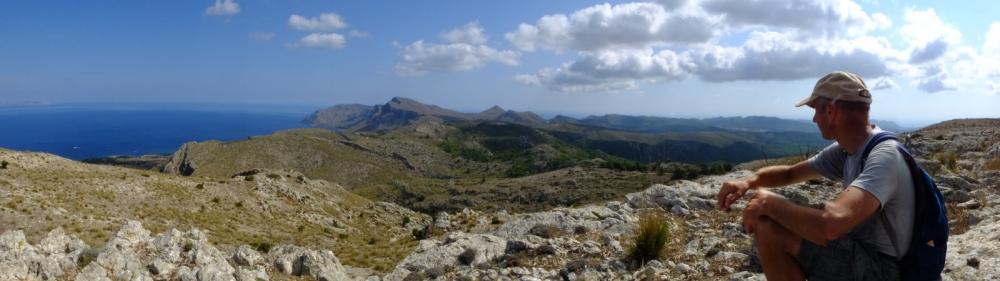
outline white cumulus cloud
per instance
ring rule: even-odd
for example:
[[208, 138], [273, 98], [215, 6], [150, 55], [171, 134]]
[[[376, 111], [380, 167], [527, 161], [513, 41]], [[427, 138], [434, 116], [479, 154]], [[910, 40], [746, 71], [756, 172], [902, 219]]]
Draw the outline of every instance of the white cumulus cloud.
[[545, 68], [534, 74], [523, 74], [514, 77], [515, 81], [525, 84], [546, 87], [553, 91], [568, 92], [583, 92], [610, 91], [634, 88], [641, 82], [651, 82], [683, 79], [686, 75], [682, 58], [672, 51], [664, 50], [654, 53], [652, 49], [639, 50], [625, 49], [623, 50], [608, 50], [581, 53], [578, 60], [556, 68]]
[[892, 24], [887, 15], [879, 13], [868, 14], [856, 2], [849, 0], [815, 0], [811, 1], [793, 0], [706, 0], [700, 4], [709, 13], [724, 15], [724, 19], [727, 24], [734, 27], [747, 26], [759, 26], [790, 29], [800, 32], [804, 36], [817, 36], [833, 38], [851, 35], [855, 36], [864, 34], [873, 30], [888, 28]]
[[334, 30], [347, 27], [347, 24], [340, 15], [333, 13], [323, 13], [317, 17], [309, 18], [299, 15], [293, 14], [289, 17], [288, 24], [293, 28], [299, 30]]
[[264, 41], [268, 41], [272, 40], [275, 36], [275, 33], [271, 32], [252, 32], [248, 35], [254, 40], [263, 42]]
[[[544, 15], [533, 22], [522, 23], [504, 35], [509, 44], [523, 51], [548, 51], [575, 54], [575, 58], [566, 63], [515, 76], [515, 81], [556, 91], [611, 91], [633, 88], [645, 83], [681, 80], [695, 77], [708, 82], [723, 82], [753, 80], [787, 81], [817, 78], [834, 70], [851, 71], [873, 81], [873, 89], [883, 90], [898, 87], [895, 79], [902, 79], [919, 90], [930, 93], [971, 89], [978, 92], [998, 93], [1000, 77], [1000, 22], [993, 23], [981, 47], [963, 44], [961, 31], [940, 18], [934, 9], [905, 8], [896, 26], [887, 14], [866, 10], [854, 0], [652, 0], [648, 2], [592, 5], [569, 13]], [[468, 33], [456, 32], [454, 36], [445, 36], [449, 42], [472, 42], [457, 35]], [[903, 39], [891, 43], [889, 38]]]
[[943, 56], [949, 47], [949, 43], [943, 40], [939, 39], [927, 43], [922, 46], [916, 46], [912, 49], [909, 61], [912, 64], [919, 64], [935, 60]]
[[933, 93], [942, 91], [955, 90], [956, 88], [956, 81], [949, 78], [949, 75], [940, 64], [933, 64], [923, 67], [922, 69], [924, 73], [923, 77], [915, 81], [916, 87], [919, 89], [929, 93]]
[[442, 34], [441, 37], [448, 43], [442, 44], [425, 42], [421, 40], [416, 41], [404, 47], [402, 61], [396, 65], [396, 73], [402, 75], [420, 75], [432, 72], [452, 72], [473, 70], [494, 62], [506, 65], [518, 65], [520, 53], [509, 50], [499, 50], [485, 45], [487, 37], [484, 29], [476, 22], [471, 22], [465, 25]]
[[1000, 57], [1000, 22], [993, 22], [990, 27], [985, 36], [983, 47], [983, 53], [987, 55], [996, 57]]
[[205, 11], [205, 15], [216, 16], [228, 16], [238, 14], [241, 12], [240, 5], [234, 0], [216, 0], [212, 6], [208, 7]]
[[881, 77], [890, 73], [890, 68], [886, 61], [889, 55], [881, 52], [888, 47], [888, 42], [870, 38], [864, 38], [852, 41], [823, 41], [819, 43], [806, 43], [793, 40], [790, 35], [776, 32], [753, 32], [741, 47], [708, 46], [694, 49], [686, 54], [697, 67], [692, 71], [705, 81], [718, 82], [744, 80], [793, 80], [819, 77], [832, 71], [839, 70], [849, 71], [865, 77]]
[[886, 77], [884, 77], [874, 81], [874, 83], [871, 83], [871, 89], [874, 90], [881, 90], [892, 89], [897, 87], [897, 85], [893, 79]]
[[348, 34], [348, 36], [352, 37], [361, 38], [365, 38], [369, 36], [369, 33], [364, 31], [356, 30], [350, 30]]
[[962, 36], [961, 32], [956, 28], [943, 22], [937, 15], [934, 9], [917, 10], [913, 9], [906, 9], [904, 12], [904, 19], [905, 23], [900, 29], [900, 36], [912, 46], [923, 46], [934, 41], [943, 41], [952, 44], [958, 43]]
[[541, 18], [534, 24], [521, 23], [516, 30], [505, 35], [506, 39], [522, 50], [530, 51], [540, 48], [556, 50], [572, 49], [588, 51], [613, 48], [627, 48], [640, 49], [672, 43], [698, 43], [707, 41], [716, 35], [715, 23], [713, 19], [696, 9], [685, 9], [669, 11], [662, 6], [654, 3], [627, 3], [616, 5], [604, 4], [592, 6], [575, 12], [570, 15], [559, 14], [547, 15]]
[[421, 40], [408, 45], [404, 48], [402, 62], [396, 66], [397, 73], [405, 75], [418, 75], [430, 72], [445, 72], [466, 71], [482, 67], [491, 62], [495, 62], [507, 65], [517, 65], [519, 55], [515, 52], [507, 50], [497, 50], [484, 45], [474, 45], [461, 43], [449, 44], [441, 44], [425, 43]]
[[449, 43], [462, 43], [476, 45], [485, 44], [488, 38], [484, 29], [480, 26], [478, 22], [471, 22], [463, 26], [442, 34], [442, 38]]
[[[982, 52], [985, 59], [980, 61], [978, 65], [982, 68], [981, 72], [994, 81], [1000, 80], [1000, 22], [993, 22], [985, 36], [985, 40], [982, 48]], [[996, 86], [998, 82], [994, 82], [994, 86], [993, 89], [995, 93], [1000, 93], [1000, 89]]]
[[312, 33], [302, 38], [297, 42], [288, 45], [289, 47], [296, 48], [304, 47], [305, 48], [319, 48], [336, 49], [343, 48], [346, 43], [346, 39], [343, 35], [335, 33]]

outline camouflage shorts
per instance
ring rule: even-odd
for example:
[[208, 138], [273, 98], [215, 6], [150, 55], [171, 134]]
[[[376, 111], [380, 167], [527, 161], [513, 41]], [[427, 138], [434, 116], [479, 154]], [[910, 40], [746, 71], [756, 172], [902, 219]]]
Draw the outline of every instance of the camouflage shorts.
[[863, 244], [846, 237], [831, 241], [824, 248], [807, 240], [803, 239], [799, 253], [795, 258], [808, 280], [851, 280], [855, 281], [868, 280], [900, 280], [898, 263], [893, 257], [877, 252], [872, 246]]

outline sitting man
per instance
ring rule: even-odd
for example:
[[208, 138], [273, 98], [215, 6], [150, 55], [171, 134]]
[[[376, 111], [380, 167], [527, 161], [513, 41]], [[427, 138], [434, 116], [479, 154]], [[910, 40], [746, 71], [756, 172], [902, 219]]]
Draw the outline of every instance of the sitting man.
[[[861, 159], [862, 151], [880, 129], [869, 124], [869, 107], [872, 101], [870, 93], [863, 81], [857, 75], [845, 72], [833, 72], [823, 77], [817, 82], [811, 95], [796, 106], [807, 105], [815, 110], [813, 118], [823, 138], [837, 141], [812, 158], [790, 166], [774, 166], [762, 168], [752, 176], [742, 180], [725, 182], [717, 195], [718, 207], [726, 210], [750, 189], [757, 189], [746, 205], [742, 217], [745, 230], [754, 237], [758, 250], [758, 256], [767, 280], [899, 280], [899, 267], [896, 257], [906, 252], [911, 239], [914, 217], [914, 189], [909, 169], [894, 140], [890, 140], [880, 143], [872, 149], [867, 159]], [[826, 203], [822, 210], [798, 205], [764, 188], [782, 186], [817, 178], [821, 176], [840, 181], [843, 188], [833, 200]], [[887, 223], [894, 229], [896, 245], [892, 241], [886, 228]]]

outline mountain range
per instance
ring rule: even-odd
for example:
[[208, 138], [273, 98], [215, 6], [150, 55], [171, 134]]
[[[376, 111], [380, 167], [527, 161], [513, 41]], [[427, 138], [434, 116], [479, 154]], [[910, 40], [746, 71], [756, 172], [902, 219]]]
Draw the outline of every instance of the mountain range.
[[[371, 106], [359, 104], [342, 104], [318, 110], [302, 122], [312, 126], [345, 131], [390, 131], [411, 124], [428, 121], [443, 122], [468, 121], [498, 121], [546, 129], [559, 124], [566, 123], [600, 127], [610, 129], [646, 133], [728, 131], [763, 132], [818, 132], [814, 124], [806, 120], [797, 120], [763, 116], [729, 117], [719, 117], [702, 119], [623, 115], [618, 114], [592, 115], [580, 119], [562, 115], [547, 119], [529, 111], [521, 111], [507, 110], [495, 105], [481, 112], [475, 113], [464, 113], [434, 105], [429, 105], [406, 97], [395, 97], [384, 104]], [[872, 120], [882, 128], [891, 131], [908, 131], [891, 121]]]
[[[733, 163], [805, 153], [828, 145], [828, 141], [821, 139], [814, 125], [807, 121], [758, 116], [742, 117], [723, 117], [704, 119], [620, 115], [614, 114], [576, 118], [560, 115], [547, 120], [532, 112], [508, 110], [495, 106], [478, 113], [464, 113], [402, 97], [396, 97], [381, 105], [342, 104], [319, 110], [302, 121], [308, 125], [343, 132], [391, 133], [406, 132], [423, 132], [436, 139], [456, 138], [471, 143], [497, 143], [496, 134], [482, 134], [483, 123], [503, 124], [514, 131], [532, 131], [570, 145], [643, 163], [662, 162], [678, 162], [701, 163], [720, 161]], [[517, 138], [517, 135], [507, 135], [502, 138]], [[532, 143], [520, 148], [528, 148], [539, 143]], [[886, 123], [894, 128], [899, 126]], [[474, 145], [469, 149], [479, 149]]]

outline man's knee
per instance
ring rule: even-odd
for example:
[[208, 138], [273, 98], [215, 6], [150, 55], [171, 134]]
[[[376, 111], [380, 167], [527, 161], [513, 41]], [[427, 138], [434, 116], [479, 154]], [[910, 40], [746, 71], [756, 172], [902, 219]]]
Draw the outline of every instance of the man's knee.
[[766, 244], [770, 244], [780, 239], [780, 232], [775, 228], [782, 227], [776, 223], [768, 217], [760, 217], [759, 219], [753, 227], [754, 231], [753, 235], [758, 244], [764, 243]]
[[801, 242], [801, 238], [796, 236], [783, 226], [767, 217], [761, 217], [754, 227], [754, 235], [758, 248], [763, 248], [779, 250], [793, 255], [797, 252], [796, 245]]

